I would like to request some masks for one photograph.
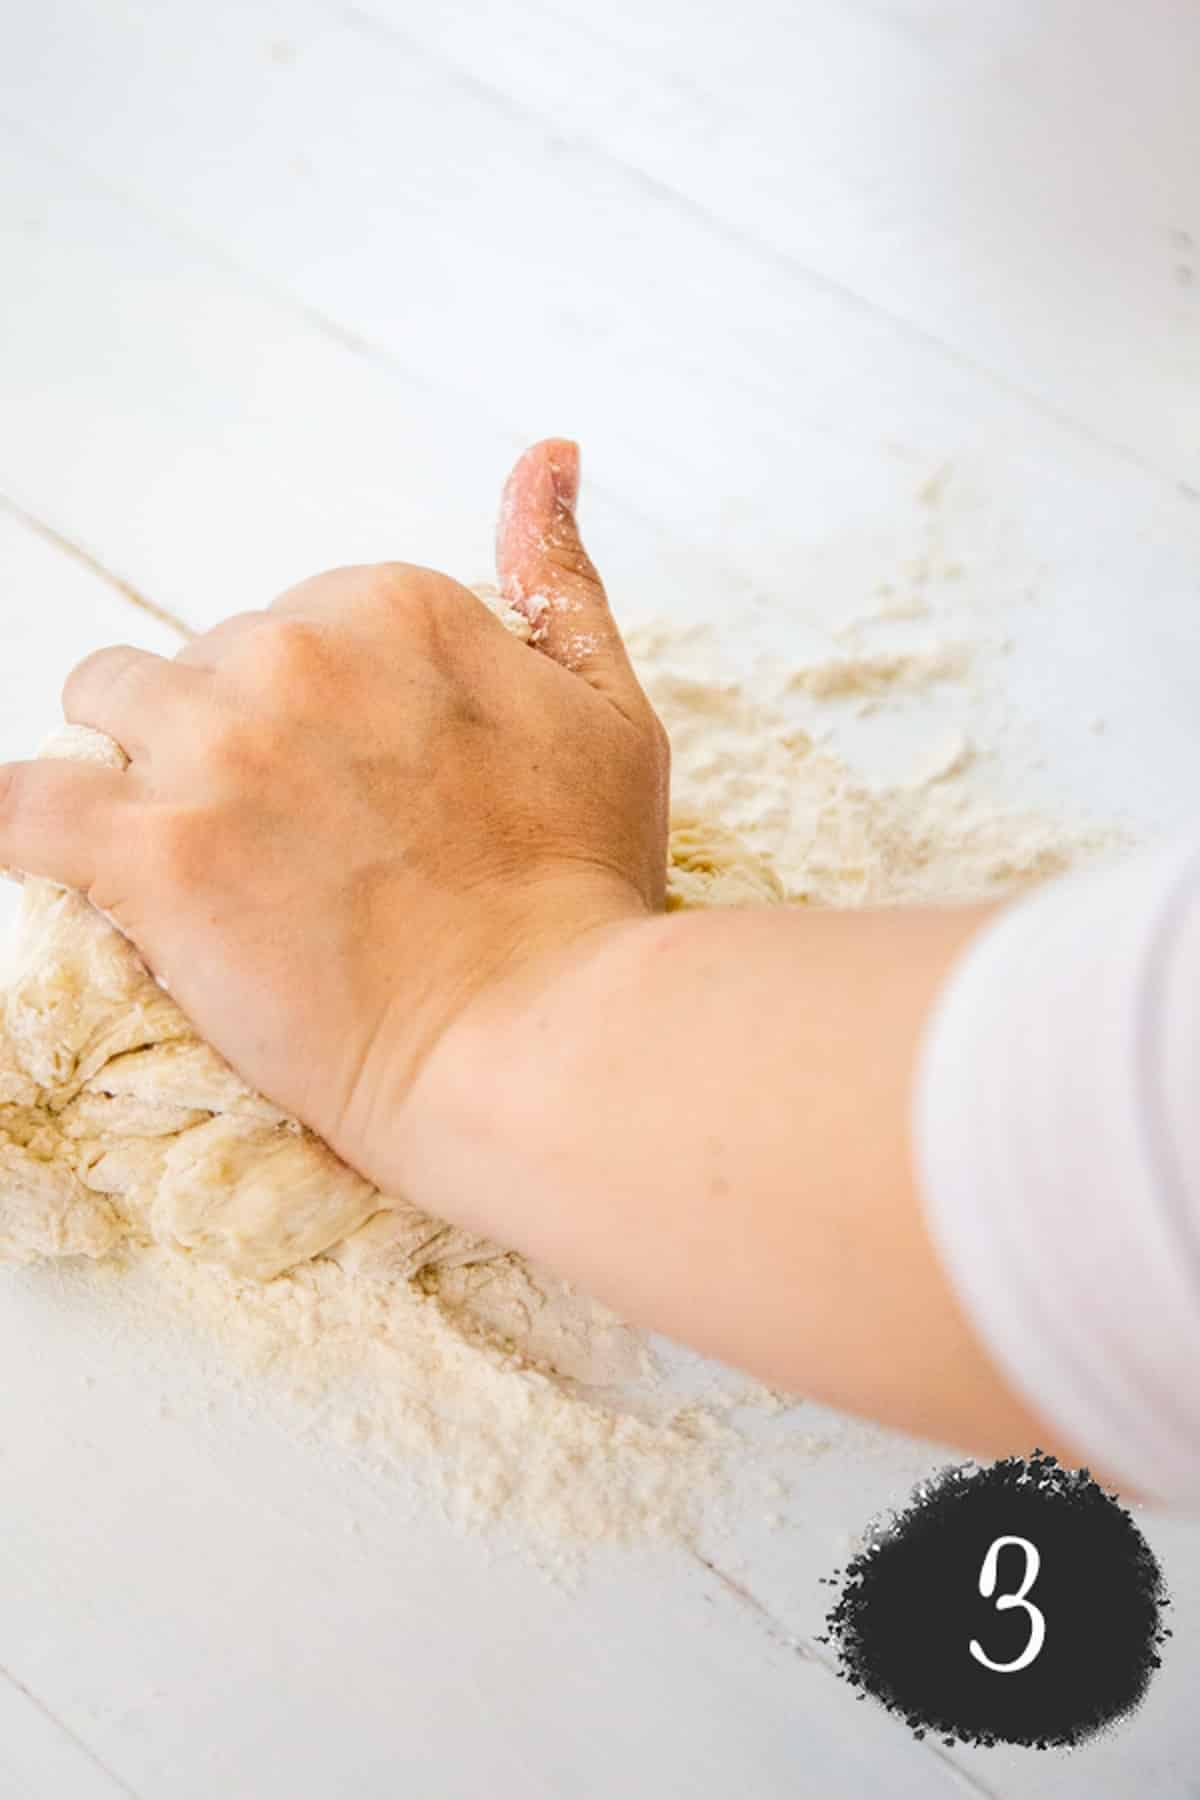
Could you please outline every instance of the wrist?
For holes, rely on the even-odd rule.
[[[646,933],[662,920],[630,900],[627,890],[590,893],[588,906],[580,906],[578,892],[559,914],[540,909],[536,950],[517,933],[517,948],[490,956],[486,978],[477,980],[416,1057],[407,1020],[392,1045],[380,1045],[382,1076],[372,1080],[369,1103],[346,1155],[382,1189],[473,1229],[494,1229],[477,1209],[486,1206],[489,1165],[535,1133],[540,1093],[550,1087],[595,1018],[596,997]]]

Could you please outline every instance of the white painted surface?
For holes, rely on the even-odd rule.
[[[1197,12],[1187,4],[926,0],[706,7],[548,0],[520,7],[319,0],[46,0],[7,19],[0,65],[0,493],[163,605],[204,625],[327,563],[400,554],[473,579],[487,573],[492,506],[509,457],[544,431],[583,439],[588,535],[622,613],[720,620],[731,658],[811,649],[932,544],[965,573],[933,596],[948,624],[994,643],[977,709],[1014,797],[1162,827],[1194,811],[1200,678],[1200,186]],[[1176,1642],[1140,1716],[1114,1737],[1073,1758],[923,1747],[782,1641],[819,1631],[827,1574],[871,1512],[904,1499],[932,1453],[854,1429],[801,1474],[781,1533],[745,1524],[714,1556],[749,1599],[683,1553],[598,1557],[578,1593],[553,1589],[514,1556],[462,1541],[408,1497],[387,1498],[126,1330],[52,1273],[0,1277],[0,1668],[0,1794],[76,1797],[479,1795],[1110,1795],[1200,1792],[1200,1735],[1188,1679],[1200,1642],[1200,1542],[1188,1525],[1148,1524],[1177,1598]],[[167,649],[170,635],[12,515],[0,515],[0,756],[24,754],[53,717],[62,675],[93,644],[124,638]],[[868,766],[902,751],[867,728],[847,745]],[[935,517],[914,496],[944,464],[952,471]],[[913,729],[932,729],[963,702],[949,694]]]

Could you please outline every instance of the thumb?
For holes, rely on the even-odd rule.
[[[568,440],[547,438],[526,451],[515,464],[503,490],[496,549],[498,575],[504,597],[531,621],[533,643],[566,669],[575,672],[619,705],[630,692],[640,692],[600,579],[581,542],[574,513],[579,483],[579,446]]]

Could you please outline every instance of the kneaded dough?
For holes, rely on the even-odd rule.
[[[491,1261],[504,1251],[425,1214],[398,1196],[385,1195],[341,1162],[317,1136],[248,1087],[216,1052],[199,1038],[168,992],[152,977],[131,943],[80,895],[43,879],[25,879],[7,985],[0,1004],[0,1260],[106,1255],[124,1242],[156,1243],[222,1265],[239,1276],[266,1281],[316,1256],[331,1255],[347,1269],[409,1280],[421,1271]],[[673,827],[669,903],[676,906],[761,903],[787,898],[771,866],[718,825],[686,818]],[[128,760],[112,739],[84,727],[63,726],[40,752],[123,768]],[[527,639],[530,627],[490,590],[476,590],[514,633]]]

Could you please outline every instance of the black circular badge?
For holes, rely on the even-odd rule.
[[[843,1591],[827,1622],[843,1677],[905,1718],[918,1737],[934,1731],[949,1742],[1008,1743],[1044,1748],[1076,1745],[1136,1709],[1161,1658],[1167,1597],[1156,1559],[1127,1511],[1084,1470],[1072,1471],[1036,1451],[1030,1459],[949,1468],[922,1486],[907,1509],[870,1530],[865,1549],[834,1581]]]

